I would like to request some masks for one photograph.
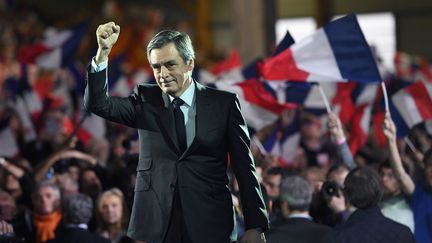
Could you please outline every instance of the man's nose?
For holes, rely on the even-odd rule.
[[[163,67],[162,65],[161,70],[160,76],[163,78],[164,78],[168,77],[169,71],[168,70],[164,65]]]

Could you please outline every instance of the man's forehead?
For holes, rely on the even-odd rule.
[[[150,62],[153,63],[162,63],[170,61],[179,60],[177,59],[181,58],[177,49],[174,44],[175,43],[170,43],[160,48],[156,48],[151,51],[150,56]]]

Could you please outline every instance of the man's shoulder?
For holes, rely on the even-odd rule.
[[[204,85],[197,82],[198,90],[205,92],[207,96],[208,95],[222,98],[229,99],[234,99],[235,96],[236,98],[236,94],[231,92],[217,89],[213,87]]]

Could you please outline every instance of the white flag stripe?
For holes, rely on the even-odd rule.
[[[363,110],[363,114],[360,123],[362,124],[360,124],[364,132],[364,134],[367,134],[369,130],[370,126],[371,117],[372,111],[372,107],[373,106],[369,105]]]
[[[298,68],[303,70],[307,70],[307,72],[316,74],[307,79],[310,81],[328,81],[343,80],[342,76],[338,67],[336,60],[329,42],[325,33],[323,29],[319,29],[312,35],[293,45],[291,49],[293,53],[293,57],[296,63]],[[330,76],[330,80],[328,80]]]
[[[364,89],[358,97],[356,101],[356,105],[369,104],[373,102],[375,98],[378,86],[378,84],[367,84]]]
[[[407,93],[403,90],[400,91],[391,97],[392,100],[394,104],[403,118],[408,127],[411,128],[415,125],[419,123],[423,120],[415,102],[411,95]]]

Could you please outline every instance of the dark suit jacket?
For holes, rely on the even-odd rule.
[[[284,243],[288,242],[303,243],[315,243],[320,241],[325,235],[331,231],[330,227],[316,223],[311,220],[303,218],[287,218],[284,223],[279,226],[268,231],[266,235],[267,241],[269,243]]]
[[[325,243],[400,243],[414,243],[415,241],[413,236],[409,228],[385,217],[383,215],[378,207],[374,207],[364,210],[357,210],[349,217],[347,221],[327,236],[322,242]]]
[[[83,243],[87,242],[96,243],[111,243],[111,241],[100,236],[96,234],[92,233],[87,230],[79,228],[62,228],[60,231],[56,232],[56,238],[47,242],[48,243]]]
[[[231,164],[239,184],[246,228],[268,228],[268,220],[259,184],[256,177],[254,163],[249,149],[250,141],[245,122],[240,112],[239,102],[234,94],[205,87],[197,83],[195,92],[196,116],[196,130],[194,140],[184,153],[180,154],[176,138],[173,113],[169,97],[156,85],[139,85],[131,96],[123,98],[111,97],[107,94],[106,71],[95,73],[88,73],[87,85],[84,99],[86,108],[92,112],[111,121],[117,122],[138,129],[140,145],[140,154],[138,163],[134,202],[128,232],[129,237],[151,243],[162,242],[168,226],[172,204],[174,186],[177,182],[186,226],[193,242],[223,243],[236,240],[232,202],[229,189],[227,188],[228,180],[226,172],[227,168],[227,154],[229,153]]]

